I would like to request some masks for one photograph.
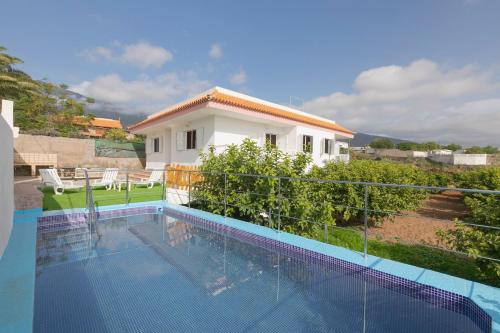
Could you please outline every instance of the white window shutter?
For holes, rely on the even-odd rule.
[[[187,149],[186,148],[186,139],[185,141],[186,136],[186,132],[185,132],[180,131],[176,133],[176,148],[178,151]]]
[[[196,129],[196,149],[203,149],[204,145],[204,128],[202,127],[200,127]]]

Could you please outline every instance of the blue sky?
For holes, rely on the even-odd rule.
[[[37,78],[46,77],[53,81],[67,83],[77,91],[114,104],[129,113],[152,112],[216,84],[279,103],[288,103],[290,96],[301,97],[294,102],[309,112],[331,118],[354,130],[420,140],[458,141],[463,143],[500,145],[500,41],[500,1],[489,0],[417,1],[179,1],[42,1],[4,0],[2,7],[9,8],[10,15],[4,15],[0,22],[1,44],[26,62],[22,68]]]

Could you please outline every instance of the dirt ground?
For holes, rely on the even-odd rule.
[[[454,192],[446,192],[438,194],[431,194],[420,209],[415,212],[403,212],[403,216],[396,216],[393,221],[387,220],[380,226],[373,226],[369,228],[369,234],[371,238],[388,241],[400,241],[412,243],[424,243],[435,246],[446,247],[435,233],[439,230],[448,230],[454,227],[453,220],[457,218],[461,219],[467,215],[467,210],[461,200],[461,194]]]

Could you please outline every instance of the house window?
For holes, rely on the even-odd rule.
[[[186,149],[196,149],[196,130],[186,131]]]
[[[334,153],[334,140],[330,139],[324,139],[324,153],[330,155]]]
[[[312,153],[313,151],[313,137],[308,135],[303,135],[303,152]]]
[[[156,153],[160,152],[160,138],[158,137],[153,139],[153,152]]]
[[[275,134],[269,134],[269,133],[265,135],[266,137],[266,143],[269,143],[271,146],[276,147],[277,145],[277,135]]]

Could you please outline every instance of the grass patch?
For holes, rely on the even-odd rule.
[[[69,191],[65,191],[63,195],[55,195],[52,189],[47,188],[43,190],[44,195],[43,200],[43,210],[53,210],[77,208],[84,208],[86,204],[85,201],[85,189]],[[103,188],[95,188],[93,191],[94,202],[96,207],[126,203],[126,190],[119,192],[116,190],[111,190],[107,191]],[[162,185],[157,185],[150,189],[143,187],[134,187],[129,193],[129,203],[149,201],[158,200],[162,199]]]
[[[432,248],[422,245],[416,245],[392,242],[386,242],[370,239],[368,241],[368,254],[424,268],[478,282],[488,284],[496,287],[500,287],[500,282],[495,276],[486,276],[481,273],[474,259],[459,254],[455,254],[448,251]],[[349,228],[330,228],[328,239],[328,243],[353,250],[363,252],[364,246],[364,242],[363,237],[358,230]],[[324,236],[322,233],[315,238],[320,241],[324,241]]]

